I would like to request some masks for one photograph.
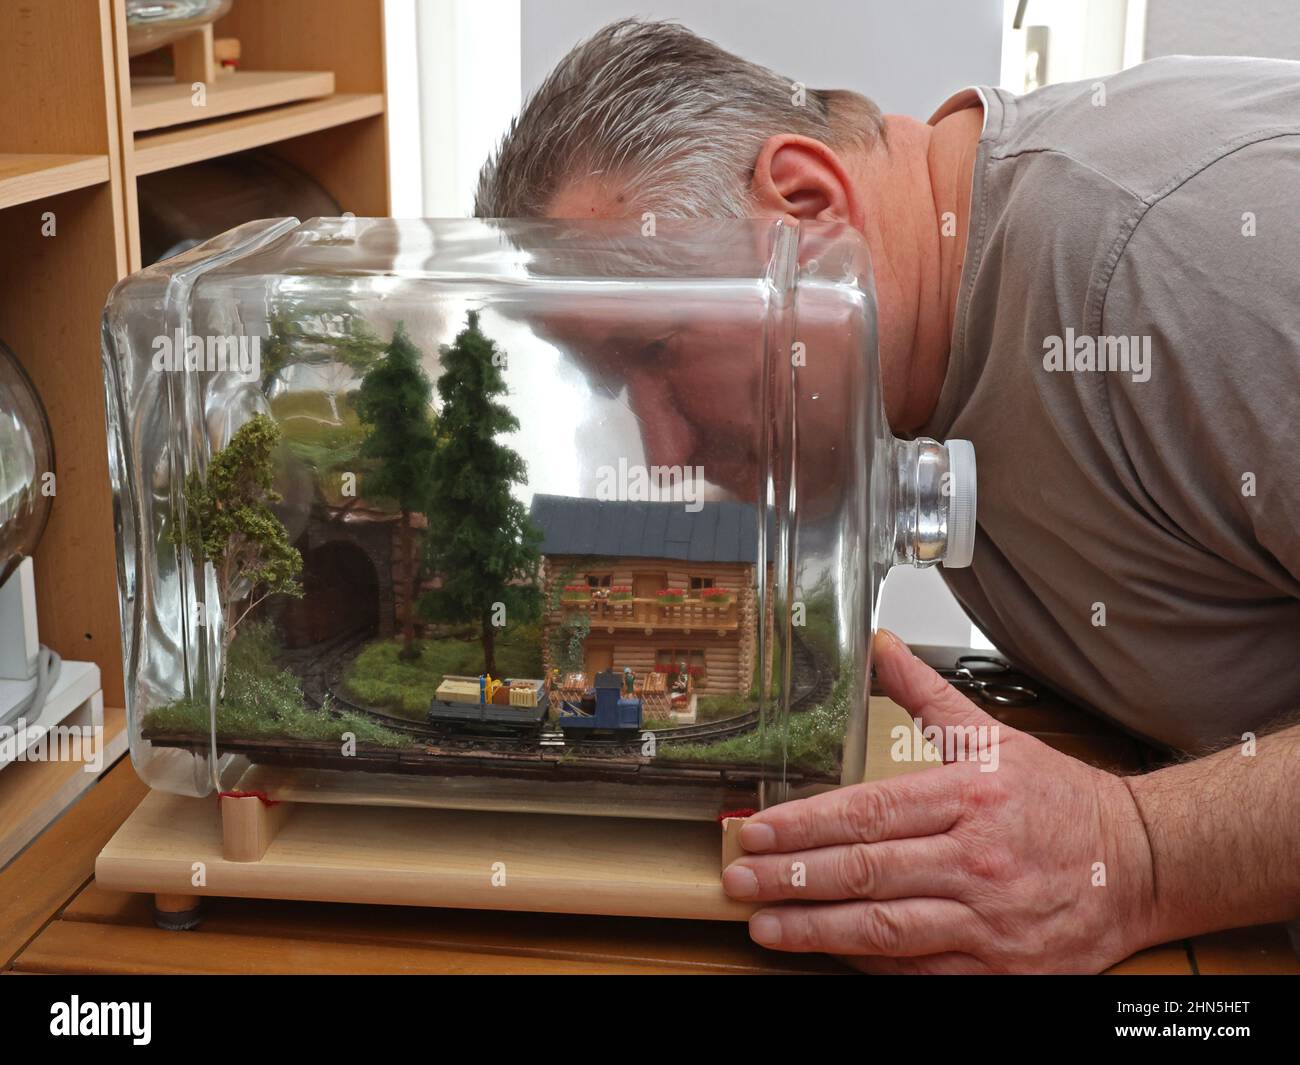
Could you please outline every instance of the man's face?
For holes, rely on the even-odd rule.
[[[692,297],[685,286],[668,298],[658,295],[575,298],[550,307],[536,326],[540,335],[564,349],[585,372],[592,388],[612,398],[622,398],[634,417],[647,465],[701,468],[705,480],[738,499],[755,503],[759,490],[759,454],[761,434],[764,308],[755,296],[742,293],[736,301]]]
[[[777,433],[776,447],[788,432],[785,415],[764,418],[764,374],[770,374],[768,409],[784,410],[792,387],[799,403],[800,493],[808,504],[833,492],[842,471],[850,397],[843,387],[843,358],[861,338],[842,299],[823,300],[805,290],[799,302],[798,340],[810,355],[794,375],[768,285],[759,280],[770,257],[774,228],[763,225],[734,228],[700,224],[698,244],[691,246],[692,224],[679,222],[660,226],[660,235],[622,241],[635,258],[640,239],[651,242],[646,257],[665,251],[671,258],[655,267],[655,279],[644,286],[619,284],[609,291],[573,289],[551,300],[533,328],[568,353],[597,391],[622,400],[633,414],[648,466],[700,468],[705,481],[738,500],[754,503],[765,497],[760,460],[765,440]],[[804,236],[800,254],[815,257],[817,237]],[[702,271],[679,258],[697,251],[704,260]],[[735,266],[735,279],[718,278],[717,263]],[[636,235],[640,227],[629,224],[621,232]],[[704,276],[693,285],[689,279],[696,271]]]

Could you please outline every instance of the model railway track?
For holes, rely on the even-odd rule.
[[[751,710],[738,715],[709,722],[656,731],[656,743],[698,742],[719,739],[741,734],[754,728],[759,722],[759,710]]]
[[[460,750],[508,754],[535,752],[549,739],[553,747],[557,730],[539,734],[525,733],[516,735],[453,729],[426,724],[361,706],[332,691],[328,694],[331,708],[366,716],[389,730],[420,738],[441,750]],[[588,750],[598,750],[603,754],[640,754],[640,739],[630,743],[626,740],[595,737],[583,739],[582,746]]]
[[[810,709],[824,702],[832,692],[834,679],[822,657],[796,632],[792,632],[792,642],[791,657],[794,676],[801,679],[800,692],[792,694],[790,710],[795,713]]]
[[[284,658],[310,674],[317,683],[303,688],[315,706],[362,716],[391,731],[423,740],[438,750],[517,754],[570,748],[559,728],[544,729],[541,733],[493,734],[435,726],[357,704],[339,693],[334,682],[341,669],[372,634],[361,629],[300,652],[289,652]],[[834,683],[821,658],[798,633],[792,633],[791,660],[797,685],[790,702],[790,713],[800,713],[821,704],[829,695]],[[707,744],[745,734],[760,726],[760,712],[756,709],[711,722],[654,731],[656,744]],[[639,756],[643,741],[590,737],[582,740],[581,748],[606,755]]]
[[[325,697],[331,710],[336,712],[342,710],[367,717],[391,731],[417,736],[432,737],[439,735],[439,730],[417,721],[359,705],[338,694],[335,690],[329,689]]]
[[[337,677],[374,635],[373,627],[362,626],[308,647],[282,651],[279,657],[280,663],[298,676],[305,696],[317,708],[321,707],[324,699],[334,685]]]

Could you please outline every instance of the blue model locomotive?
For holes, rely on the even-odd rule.
[[[642,700],[630,694],[624,694],[622,677],[614,672],[602,672],[595,675],[594,698],[590,707],[565,700],[560,703],[560,715],[558,723],[567,735],[571,733],[590,735],[596,733],[635,733],[641,729],[643,716]]]

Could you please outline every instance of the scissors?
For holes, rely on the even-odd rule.
[[[987,705],[1000,706],[1023,706],[1035,703],[1039,695],[1031,688],[1001,680],[988,680],[983,678],[1004,676],[1013,673],[1009,662],[995,656],[979,655],[964,655],[957,658],[956,667],[937,670],[954,688]]]

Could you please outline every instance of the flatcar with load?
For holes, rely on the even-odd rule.
[[[548,703],[545,683],[539,679],[495,679],[488,675],[473,677],[446,675],[438,687],[427,714],[428,724],[435,726],[482,726],[493,728],[540,730],[548,712]]]

